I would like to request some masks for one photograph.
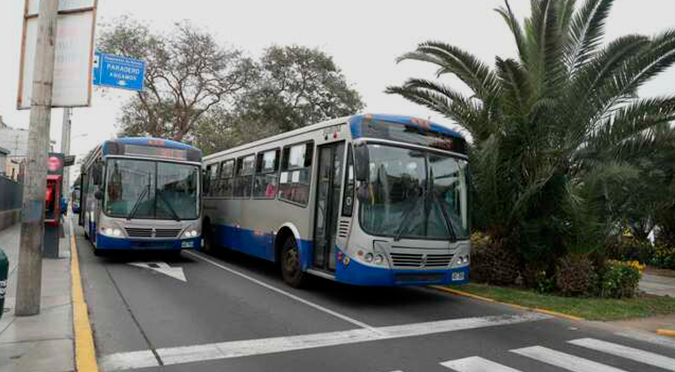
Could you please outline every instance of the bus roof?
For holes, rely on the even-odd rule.
[[[365,114],[361,115],[356,115],[351,118],[350,123],[350,128],[352,133],[352,137],[356,139],[362,136],[361,130],[362,130],[361,124],[366,118],[404,125],[410,125],[412,124],[417,125],[421,122],[426,122],[429,126],[429,130],[433,132],[437,132],[464,139],[464,136],[459,132],[452,130],[445,126],[427,120],[414,117],[398,115],[376,114]]]
[[[105,141],[104,146],[104,155],[107,143],[112,143],[128,145],[147,146],[151,146],[168,148],[173,149],[181,149],[185,150],[192,149],[199,150],[192,146],[179,142],[171,140],[159,138],[149,137],[123,137]]]
[[[271,142],[284,139],[338,124],[343,123],[349,123],[351,133],[354,139],[361,137],[361,124],[366,117],[379,120],[406,125],[412,124],[416,121],[423,121],[430,124],[430,130],[464,139],[464,136],[460,133],[452,130],[442,125],[414,117],[398,115],[374,114],[360,114],[351,116],[332,119],[319,123],[303,127],[259,140],[232,148],[220,151],[207,156],[202,160],[207,161],[227,153],[230,153],[249,148],[253,148]]]

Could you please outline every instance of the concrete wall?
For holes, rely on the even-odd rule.
[[[15,210],[5,211],[0,211],[0,231],[13,225],[20,222],[21,212],[20,208]]]
[[[22,184],[0,175],[0,230],[8,227],[20,221],[21,208],[22,204]]]

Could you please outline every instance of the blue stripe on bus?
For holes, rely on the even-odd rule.
[[[413,117],[398,115],[394,115],[374,114],[369,116],[376,120],[380,120],[395,123],[406,124],[410,124]],[[351,119],[350,126],[353,140],[354,139],[362,137],[362,122],[366,115],[356,115]],[[429,122],[432,131],[438,132],[461,138],[465,138],[462,134],[437,123]]]
[[[102,250],[162,250],[166,249],[170,250],[191,249],[199,250],[201,247],[201,237],[188,239],[156,240],[143,240],[123,238],[113,238],[100,234],[96,234],[96,248]],[[182,248],[182,241],[192,241],[193,243],[191,248]]]
[[[264,233],[246,229],[225,225],[216,225],[216,238],[218,245],[263,259],[274,262],[276,258],[274,243],[275,236],[270,233]],[[298,243],[302,270],[306,270],[311,267],[311,263],[313,242],[312,241],[300,239]]]

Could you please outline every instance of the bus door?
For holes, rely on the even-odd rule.
[[[341,142],[318,147],[318,167],[316,208],[314,222],[314,245],[313,265],[315,269],[334,271],[336,267],[335,258],[335,242],[341,190],[343,177],[342,175],[345,143]]]

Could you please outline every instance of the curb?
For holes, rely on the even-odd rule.
[[[70,220],[70,239],[71,267],[71,285],[73,316],[73,324],[75,340],[75,362],[77,371],[99,372],[96,356],[92,330],[89,319],[87,305],[84,296],[82,285],[77,252],[76,241],[73,231],[72,220]]]
[[[656,332],[656,334],[663,336],[671,337],[675,338],[675,330],[663,329],[657,329]]]
[[[550,310],[537,308],[532,308],[515,304],[508,303],[495,300],[490,298],[477,295],[463,291],[435,285],[433,285],[428,287],[438,290],[465,297],[483,301],[493,303],[499,304],[511,307],[516,309],[528,311],[533,311],[572,321],[582,321],[586,319],[574,316]],[[673,337],[675,337],[675,331],[668,331],[673,333]]]

